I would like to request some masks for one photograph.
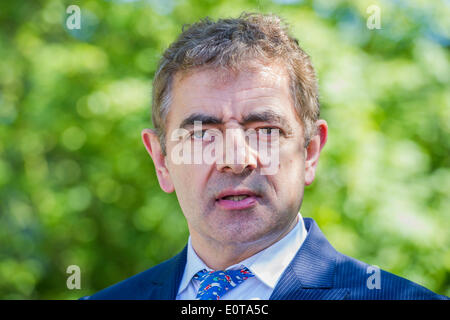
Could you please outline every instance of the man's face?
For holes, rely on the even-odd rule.
[[[289,88],[289,78],[284,68],[276,63],[269,66],[259,65],[251,71],[242,71],[237,75],[226,77],[218,77],[218,70],[197,70],[181,77],[178,73],[173,81],[172,100],[166,122],[166,158],[158,163],[153,152],[152,156],[156,167],[164,167],[166,174],[157,174],[163,190],[170,192],[174,189],[188,224],[191,238],[220,243],[224,245],[246,245],[274,241],[292,225],[300,208],[303,197],[305,181],[305,164],[306,150],[304,146],[303,126],[294,108]],[[220,120],[202,124],[202,129],[216,129],[223,133],[223,144],[226,145],[226,130],[234,129],[242,130],[242,135],[235,135],[235,144],[241,143],[241,150],[246,154],[244,163],[236,163],[235,159],[221,163],[177,164],[173,158],[172,151],[179,141],[170,141],[171,134],[188,118],[194,114],[206,118]],[[260,154],[247,143],[243,137],[244,131],[251,129],[268,134],[262,128],[279,128],[279,166],[273,175],[263,175]],[[246,194],[250,197],[236,204],[220,196],[233,193]],[[269,113],[276,116],[250,117],[250,122],[248,115],[265,115]],[[186,125],[185,129],[193,132],[194,126]],[[205,145],[211,142],[200,142]]]

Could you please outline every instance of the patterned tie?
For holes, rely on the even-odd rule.
[[[204,269],[195,274],[193,278],[201,281],[199,290],[198,291],[196,299],[199,300],[218,300],[227,292],[234,288],[241,283],[250,277],[254,276],[249,269],[245,267],[239,270],[230,270],[208,271]]]

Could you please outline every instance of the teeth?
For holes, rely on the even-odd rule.
[[[248,197],[247,195],[240,195],[236,196],[227,196],[223,198],[223,199],[235,201],[240,201]]]

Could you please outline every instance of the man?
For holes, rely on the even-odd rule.
[[[289,33],[278,17],[272,15],[244,14],[236,19],[226,19],[215,22],[206,19],[189,27],[164,53],[153,86],[153,121],[155,128],[142,130],[143,142],[153,161],[161,188],[168,193],[175,191],[188,225],[190,235],[187,246],[174,258],[83,299],[446,299],[419,285],[339,253],[328,242],[313,219],[303,218],[299,212],[303,198],[304,186],[313,182],[320,153],[327,140],[327,123],[319,118],[318,88],[314,70],[308,56]]]

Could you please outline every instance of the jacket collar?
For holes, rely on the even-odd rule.
[[[187,244],[181,252],[166,262],[164,266],[161,266],[162,272],[157,275],[151,281],[152,285],[150,288],[147,299],[168,300],[175,300],[184,270],[186,264],[187,250]]]
[[[297,300],[302,299],[343,299],[347,294],[349,290],[342,288],[333,288],[336,270],[337,251],[331,245],[327,240],[319,228],[316,222],[311,218],[304,218],[305,226],[307,230],[307,236],[304,242],[294,258],[281,277],[270,298],[272,300],[276,300],[293,299]]]
[[[307,230],[307,236],[303,245],[298,251],[291,264],[291,268],[300,281],[303,288],[329,288],[333,287],[334,278],[336,267],[337,252],[328,241],[323,234],[314,220],[310,218],[305,218],[305,226]]]

